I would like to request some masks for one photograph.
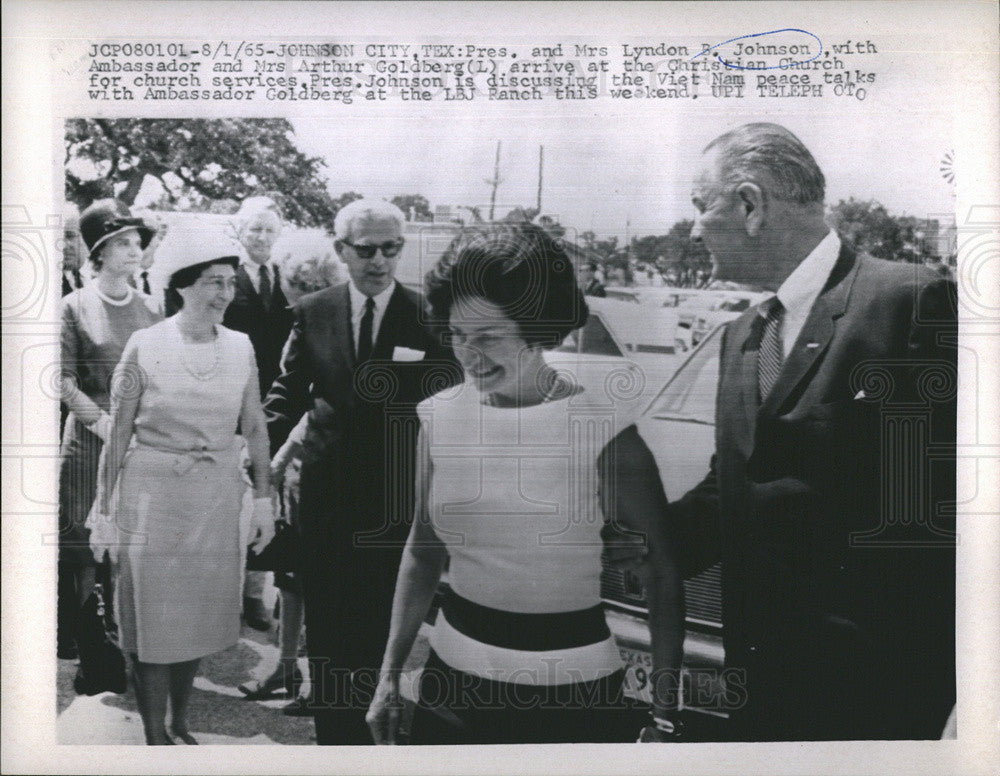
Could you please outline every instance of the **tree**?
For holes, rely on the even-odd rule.
[[[560,239],[564,237],[566,232],[566,228],[560,224],[556,217],[549,215],[539,215],[534,221],[554,239]]]
[[[462,219],[465,223],[480,224],[484,222],[480,207],[476,206],[459,205],[455,207],[458,210],[464,210],[468,212],[468,218]]]
[[[298,225],[331,228],[337,205],[328,193],[322,158],[306,156],[295,147],[292,125],[285,119],[216,119],[210,120],[146,119],[72,119],[67,122],[65,138],[65,184],[67,200],[75,203],[82,209],[96,198],[115,196],[131,205],[148,179],[159,181],[170,209],[210,210],[214,201],[228,199],[240,201],[249,196],[267,193],[277,196],[285,218]]]
[[[599,239],[593,231],[588,230],[580,233],[579,239],[582,244],[583,249],[596,257],[596,261],[601,264],[605,264],[622,252],[617,247],[618,238],[615,234],[606,239]]]
[[[685,286],[698,284],[700,278],[710,274],[711,266],[710,255],[702,244],[691,240],[690,234],[694,221],[686,219],[674,224],[666,235],[650,236],[633,239],[631,253],[638,261],[653,265],[674,284]]]
[[[853,198],[842,200],[829,209],[829,222],[839,235],[858,250],[878,258],[893,260],[920,261],[920,252],[914,248],[922,242],[917,235],[918,223],[916,219],[891,215],[883,205],[875,200],[861,201]]]
[[[534,207],[525,207],[517,206],[510,210],[507,214],[501,221],[508,223],[512,223],[531,222],[538,214],[538,209]]]
[[[427,222],[433,221],[433,214],[431,210],[429,201],[421,195],[417,194],[411,194],[409,195],[400,195],[393,197],[390,201],[403,211],[408,221]]]
[[[359,192],[350,191],[342,194],[332,200],[334,207],[334,212],[338,211],[342,208],[354,201],[364,197]]]

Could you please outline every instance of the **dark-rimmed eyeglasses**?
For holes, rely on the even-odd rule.
[[[361,259],[366,260],[373,258],[377,250],[381,250],[382,254],[387,258],[393,258],[400,252],[404,243],[403,237],[397,240],[384,242],[380,244],[356,244],[346,240],[341,241],[346,245],[350,246]]]

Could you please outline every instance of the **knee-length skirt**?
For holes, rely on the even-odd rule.
[[[233,646],[239,639],[243,556],[240,539],[240,509],[246,486],[239,472],[239,449],[193,453],[177,453],[136,446],[126,457],[113,505],[120,538],[116,594],[122,649],[137,655],[141,662],[164,664],[196,659]]]

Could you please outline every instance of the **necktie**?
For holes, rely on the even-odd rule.
[[[269,272],[266,264],[259,265],[259,277],[258,294],[266,311],[269,311],[272,294],[272,286]]]
[[[365,311],[361,318],[358,343],[357,356],[357,362],[360,364],[366,362],[371,356],[372,349],[373,345],[372,340],[372,334],[375,302],[371,297],[368,297],[365,304]]]
[[[148,278],[148,271],[143,270],[140,274],[142,281],[142,290],[144,294],[149,295],[151,294],[151,291]]]
[[[83,288],[83,282],[81,274],[77,268],[72,270],[73,284],[75,289],[79,289]]]
[[[783,351],[779,334],[784,310],[779,300],[775,297],[771,302],[770,307],[764,320],[764,326],[758,354],[758,380],[760,400],[764,401],[773,387],[781,370],[783,359]]]

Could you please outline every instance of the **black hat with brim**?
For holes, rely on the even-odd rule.
[[[140,218],[132,217],[127,205],[117,200],[109,200],[96,201],[81,213],[79,225],[81,235],[89,251],[89,255],[92,261],[102,245],[108,240],[118,234],[133,229],[139,231],[141,248],[146,249],[156,231]]]

